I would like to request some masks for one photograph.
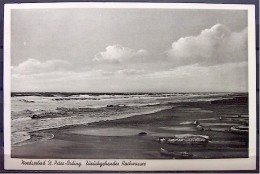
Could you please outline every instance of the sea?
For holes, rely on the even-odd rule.
[[[61,127],[69,125],[79,125],[103,121],[112,120],[134,116],[158,112],[164,110],[169,109],[175,106],[179,103],[188,102],[209,101],[227,99],[231,99],[238,95],[237,93],[83,93],[43,92],[13,92],[11,95],[11,145],[18,145],[25,142],[31,138],[30,133],[37,131]]]

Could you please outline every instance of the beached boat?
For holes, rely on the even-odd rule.
[[[161,155],[168,156],[178,159],[189,159],[193,157],[194,155],[190,153],[186,152],[171,152],[162,148],[161,149],[160,151]]]

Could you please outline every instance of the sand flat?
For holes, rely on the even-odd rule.
[[[214,118],[218,118],[222,113],[227,115],[240,112],[243,113],[247,112],[247,106],[239,104],[230,106],[218,104],[213,105],[197,102],[199,103],[186,103],[177,107],[150,114],[139,115],[121,119],[93,123],[85,125],[79,125],[69,126],[53,129],[38,131],[38,133],[50,133],[54,135],[54,138],[42,141],[37,141],[30,144],[25,144],[21,146],[15,146],[12,150],[12,157],[17,158],[62,158],[98,159],[96,158],[105,159],[167,159],[171,158],[160,154],[160,147],[170,151],[179,152],[186,152],[194,154],[194,158],[202,159],[207,158],[244,158],[248,157],[248,134],[237,134],[226,131],[218,125],[214,126],[216,130],[206,130],[202,131],[196,129],[196,125],[190,125],[180,124],[188,121],[193,122],[198,119]],[[206,135],[212,139],[212,142],[204,146],[200,145],[172,145],[155,141],[159,137],[171,137],[175,135],[181,135],[183,134]],[[200,108],[196,110],[211,110],[212,112],[191,113],[187,109],[181,110],[187,107]],[[141,132],[145,132],[148,134],[142,136],[138,135]],[[162,127],[167,128],[174,128],[172,129],[162,129]],[[187,127],[191,128],[188,131]],[[223,119],[222,123],[225,123]]]
[[[146,132],[144,130],[135,128],[119,128],[109,127],[107,128],[85,128],[77,129],[69,131],[70,133],[82,135],[102,136],[130,136],[137,135],[142,132]]]

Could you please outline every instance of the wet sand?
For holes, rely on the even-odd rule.
[[[170,151],[179,152],[185,152],[192,153],[194,158],[244,158],[248,157],[248,133],[235,133],[228,131],[231,126],[242,125],[235,117],[240,114],[248,116],[248,109],[246,103],[222,103],[198,102],[196,103],[184,103],[174,104],[173,108],[155,113],[143,115],[139,115],[127,118],[109,121],[105,121],[83,125],[77,125],[35,132],[31,132],[31,140],[17,146],[13,146],[11,154],[13,158],[54,158],[64,159],[62,158],[79,159],[168,159],[173,157],[167,156],[160,155],[160,147]],[[213,140],[205,145],[175,145],[154,141],[159,137],[170,137],[181,134],[207,135]],[[204,130],[199,129],[193,124],[197,119],[204,128]],[[52,135],[47,139],[43,139],[44,135]],[[138,134],[145,131],[145,135]]]

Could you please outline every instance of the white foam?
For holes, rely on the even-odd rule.
[[[17,118],[12,120],[12,122],[21,122],[31,120],[31,118],[29,117],[24,117],[20,118]]]
[[[11,138],[11,143],[14,145],[27,140],[31,138],[29,134],[28,133],[23,131],[24,132],[13,132]]]

